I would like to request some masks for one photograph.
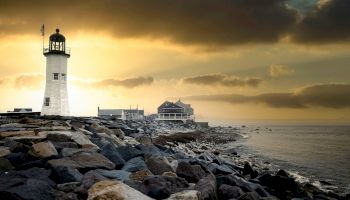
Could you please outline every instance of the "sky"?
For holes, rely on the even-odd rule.
[[[40,31],[41,24],[45,24],[45,45],[49,36],[58,27],[66,38],[66,46],[71,47],[71,56],[68,61],[68,87],[71,114],[77,116],[95,116],[98,108],[144,108],[146,114],[155,113],[158,106],[166,100],[175,101],[179,99],[193,106],[197,121],[224,122],[232,123],[248,121],[350,122],[350,11],[350,1],[346,0],[150,0],[131,1],[127,0],[71,0],[51,1],[29,0],[0,0],[0,112],[5,112],[16,107],[28,107],[40,112],[42,106],[45,86],[45,58],[42,53],[42,37]]]

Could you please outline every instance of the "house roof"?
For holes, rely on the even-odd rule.
[[[167,101],[166,101],[157,108],[159,109],[182,109],[182,107],[171,102]]]

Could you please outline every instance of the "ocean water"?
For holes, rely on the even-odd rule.
[[[263,126],[249,126],[240,130],[248,137],[240,142],[238,145],[242,154],[254,155],[258,159],[271,164],[274,169],[284,169],[288,171],[296,177],[301,182],[307,181],[326,190],[331,190],[342,193],[350,193],[350,126],[343,125],[339,126],[326,125],[322,126],[292,125],[285,126],[281,125],[267,125]]]

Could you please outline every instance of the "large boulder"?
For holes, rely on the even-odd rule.
[[[192,165],[189,163],[184,161],[180,161],[176,169],[176,174],[180,177],[181,177],[185,178],[188,182],[195,183],[197,182],[204,177],[205,177],[206,174],[200,165]]]
[[[294,178],[287,177],[283,175],[284,176],[278,175],[274,175],[276,176],[271,176],[264,178],[266,179],[261,179],[261,184],[265,186],[267,186],[269,192],[274,195],[280,198],[287,197],[291,198],[294,197],[302,197],[303,195],[303,191],[300,184],[295,181]]]
[[[114,163],[113,163],[101,154],[94,152],[87,152],[86,151],[82,152],[76,153],[68,157],[57,159],[49,160],[48,163],[51,167],[62,166],[68,166],[79,169],[86,169],[84,170],[101,168],[108,169],[114,169],[115,167]]]
[[[46,158],[59,155],[53,144],[49,141],[47,142],[42,142],[32,145],[32,146],[29,153],[34,156],[37,157],[42,158]]]
[[[136,157],[134,158],[133,158],[126,162],[123,168],[121,169],[129,172],[135,172],[140,170],[147,169],[147,167],[143,158],[141,157]]]
[[[232,186],[224,184],[222,184],[218,189],[218,195],[219,199],[225,200],[228,199],[234,199],[238,198],[244,194],[244,193],[240,188],[236,186]]]
[[[189,185],[187,181],[184,179],[179,177],[163,176],[155,175],[157,176],[152,176],[146,177],[143,181],[144,188],[142,188],[146,190],[144,192],[149,196],[156,199],[163,199],[169,197],[171,194],[179,192],[183,190],[188,189]]]
[[[49,200],[54,199],[53,190],[54,183],[48,178],[50,171],[45,169],[37,168],[31,168],[33,169],[18,171],[12,171],[8,173],[0,173],[0,199],[7,199],[36,200]]]
[[[82,152],[96,152],[97,150],[98,149],[90,148],[63,148],[61,151],[61,156],[64,157],[68,157],[73,155],[74,154]]]
[[[14,168],[8,159],[1,157],[0,158],[0,171],[6,171],[14,169]]]
[[[67,142],[71,141],[71,139],[73,132],[69,131],[47,131],[47,140],[49,140],[53,142]]]
[[[79,182],[82,180],[83,176],[77,169],[71,167],[63,166],[57,166],[52,169],[52,176],[55,181],[60,184],[64,183],[73,182]]]
[[[201,198],[204,200],[214,200],[218,199],[217,196],[216,188],[217,188],[216,180],[214,175],[210,174],[198,181],[199,182],[195,185],[195,189],[201,192]]]
[[[171,166],[166,157],[152,156],[148,156],[145,158],[145,162],[148,168],[152,173],[156,175],[160,175],[164,173],[165,172],[173,172],[173,170]]]
[[[101,169],[97,169],[94,171],[100,174],[105,177],[109,178],[110,179],[114,179],[120,181],[130,180],[129,179],[129,177],[131,173],[123,170],[107,170]]]
[[[120,156],[126,161],[130,160],[131,159],[139,156],[143,156],[143,155],[142,151],[141,151],[130,145],[125,145],[127,146],[122,146],[117,148],[117,150]]]
[[[21,152],[26,153],[30,148],[30,146],[23,144],[22,143],[11,140],[5,140],[4,146],[9,148],[10,151],[14,153]]]
[[[215,163],[210,163],[210,164],[206,166],[213,174],[218,175],[216,174],[221,174],[225,175],[234,173],[235,171],[230,168],[226,165],[222,164],[223,165],[219,165]]]
[[[108,158],[111,161],[115,164],[116,168],[116,169],[120,169],[124,166],[125,162],[123,158],[121,157],[116,149],[116,148],[113,144],[109,143],[109,144],[104,145],[101,150],[101,154]]]
[[[84,134],[80,132],[74,132],[71,139],[79,145],[84,148],[95,148],[99,149],[100,148],[89,140],[88,136],[87,136]]]
[[[88,200],[102,200],[106,199],[125,200],[149,200],[153,199],[149,197],[136,190],[121,182],[117,181],[102,181],[95,184],[89,189],[88,194]]]
[[[109,180],[108,179],[100,174],[93,170],[90,171],[84,174],[82,181],[81,179],[81,184],[77,189],[76,187],[75,192],[77,192],[81,198],[82,199],[86,199],[87,197],[88,189],[94,184],[100,181],[107,180]]]

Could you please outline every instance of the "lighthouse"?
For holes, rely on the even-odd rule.
[[[44,98],[42,108],[41,115],[52,115],[69,116],[69,108],[67,86],[67,60],[70,56],[70,52],[65,43],[66,41],[65,37],[61,34],[59,29],[56,29],[56,33],[50,35],[49,40],[49,44],[48,48],[43,48],[43,53],[46,58],[46,81]]]

